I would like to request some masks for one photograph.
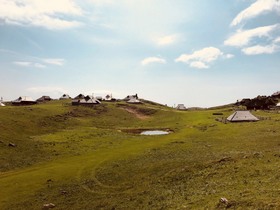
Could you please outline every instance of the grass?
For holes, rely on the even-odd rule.
[[[106,103],[91,108],[70,106],[70,102],[53,101],[49,103],[26,107],[4,107],[0,109],[0,126],[1,130],[0,145],[0,209],[40,209],[46,203],[54,203],[57,209],[223,209],[227,208],[238,209],[275,209],[280,208],[279,196],[280,192],[279,172],[280,148],[280,115],[276,112],[253,112],[258,116],[262,116],[264,120],[253,123],[232,123],[224,124],[216,121],[214,113],[222,113],[225,117],[232,113],[232,107],[219,107],[215,109],[180,112],[157,104],[149,103],[138,105],[128,105],[124,103]],[[173,133],[162,136],[142,136],[129,131],[154,128],[171,129]],[[230,200],[226,205],[218,201],[222,196]],[[139,118],[134,112],[128,112],[124,107],[147,117]],[[8,146],[9,142],[16,144],[16,148]]]

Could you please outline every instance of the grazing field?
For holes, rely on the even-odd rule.
[[[92,107],[83,107],[71,106],[69,101],[53,101],[48,103],[31,106],[14,107],[10,106],[0,108],[0,209],[42,209],[44,204],[54,203],[56,209],[205,209],[280,209],[280,113],[259,111],[252,113],[263,120],[252,123],[220,123],[217,118],[227,117],[233,112],[233,108],[229,106],[208,110],[180,111],[150,103],[131,105],[122,102],[108,103]],[[138,131],[156,129],[171,130],[169,135],[149,136],[139,135]],[[229,202],[219,202],[223,196]]]

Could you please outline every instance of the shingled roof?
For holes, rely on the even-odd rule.
[[[250,111],[237,111],[235,112],[227,118],[228,121],[233,122],[237,122],[252,121],[258,121],[259,119],[253,115],[252,115]]]
[[[30,105],[38,103],[31,98],[32,97],[26,96],[20,96],[20,97],[13,101],[12,102],[13,105]]]

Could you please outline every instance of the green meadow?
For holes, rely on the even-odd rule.
[[[71,101],[53,101],[48,103],[31,106],[8,106],[0,108],[0,210],[23,209],[42,209],[44,204],[53,203],[56,209],[218,209],[280,209],[280,113],[276,111],[253,111],[254,115],[263,119],[257,122],[235,123],[221,123],[216,118],[225,118],[233,112],[234,107],[228,106],[205,110],[179,111],[153,103],[147,103],[136,105],[129,105],[123,102],[104,102],[98,106],[91,107],[71,106]],[[171,130],[169,135],[148,136],[140,135],[140,131],[154,129]],[[226,198],[229,202],[220,202],[220,198]],[[217,112],[223,115],[212,115]]]

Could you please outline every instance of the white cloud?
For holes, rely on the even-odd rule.
[[[28,67],[32,65],[32,63],[30,62],[20,61],[16,61],[12,63],[15,63],[13,64],[24,67]]]
[[[18,61],[12,62],[16,65],[24,67],[29,67],[42,68],[46,68],[47,66],[41,63],[36,62],[35,60],[39,61],[40,62],[44,62],[42,63],[48,64],[60,66],[63,66],[65,61],[64,59],[46,59],[36,58],[34,57],[33,61]]]
[[[37,68],[46,68],[46,66],[42,64],[38,63],[34,63],[33,66]]]
[[[65,60],[64,59],[56,58],[48,58],[46,59],[42,59],[42,61],[48,64],[56,65],[61,66],[63,66],[65,62]]]
[[[166,60],[162,58],[156,57],[150,57],[143,59],[141,62],[141,63],[143,66],[153,63],[158,63],[165,64],[166,62]]]
[[[280,11],[280,1],[278,0],[257,0],[256,2],[252,4],[247,8],[239,13],[234,19],[231,24],[233,26],[235,26],[244,21],[255,17],[264,13],[270,12],[273,11]]]
[[[95,13],[91,15],[96,25],[101,26],[107,25],[119,34],[127,38],[132,39],[130,38],[153,41],[157,44],[158,36],[167,35],[169,36],[173,34],[176,27],[187,20],[191,18],[192,8],[183,8],[181,4],[175,4],[171,1],[149,0],[105,0],[86,0],[93,3],[90,7],[94,8]],[[166,39],[160,42],[165,43]],[[172,42],[171,40],[166,42]],[[88,11],[92,13],[89,9]]]
[[[176,59],[175,61],[178,62],[182,62],[190,64],[192,63],[191,67],[201,67],[208,68],[207,64],[211,63],[211,62],[216,60],[221,56],[224,54],[217,48],[213,47],[208,47],[197,51],[191,54],[183,54]]]
[[[225,58],[229,59],[234,57],[234,55],[232,54],[227,54],[226,53]]]
[[[12,0],[0,0],[0,20],[2,19],[7,24],[13,24],[29,26],[37,26],[44,27],[50,29],[65,29],[79,26],[81,23],[70,18],[74,17],[83,15],[82,9],[71,0],[47,0],[49,1],[41,0],[22,0],[18,1]]]
[[[23,67],[27,67],[42,68],[46,68],[46,66],[42,64],[38,63],[31,62],[27,61],[17,61],[13,62],[15,65]]]
[[[274,41],[274,43],[280,43],[280,37],[277,37]]]
[[[265,46],[258,45],[254,46],[242,49],[242,52],[247,55],[251,55],[266,54],[272,54],[278,51],[279,51],[279,47],[275,45],[269,45]]]
[[[157,45],[162,46],[170,45],[178,41],[179,37],[179,35],[177,34],[172,34],[174,35],[163,36],[156,39],[156,41]]]
[[[77,21],[70,21],[64,20],[57,18],[52,18],[47,16],[43,16],[38,18],[37,18],[33,20],[32,24],[36,26],[40,26],[45,27],[48,29],[52,30],[61,29],[67,29],[77,27],[82,25],[83,24]]]
[[[88,2],[92,3],[97,6],[111,5],[115,2],[112,0],[88,0]]]
[[[231,36],[226,40],[225,39],[224,44],[230,46],[234,46],[239,47],[247,45],[251,42],[252,39],[258,37],[258,38],[265,37],[270,37],[270,35],[273,31],[279,27],[278,23],[274,25],[272,25],[260,27],[248,30],[242,31],[243,30],[238,30],[235,34]]]
[[[201,69],[206,69],[210,67],[204,63],[200,61],[195,61],[190,63],[190,67]]]

